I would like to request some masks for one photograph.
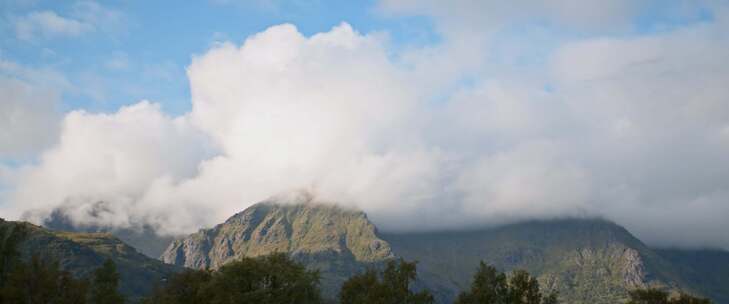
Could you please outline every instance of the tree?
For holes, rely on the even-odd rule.
[[[88,290],[88,282],[85,280],[81,280],[75,279],[68,271],[62,271],[57,280],[58,291],[57,296],[57,303],[72,304],[84,304],[86,301]]]
[[[493,267],[481,262],[472,282],[471,289],[460,294],[455,303],[458,304],[558,304],[557,293],[551,293],[545,296],[541,293],[538,281],[527,272],[522,270],[517,270],[513,272],[509,281],[504,273],[498,271]]]
[[[671,299],[669,303],[676,304],[709,304],[713,303],[708,299],[695,297],[684,293],[680,293],[679,297]]]
[[[509,303],[516,304],[540,304],[542,301],[542,294],[540,293],[538,281],[527,272],[523,270],[517,270],[512,273],[512,276],[509,282]]]
[[[630,300],[627,304],[709,304],[712,302],[708,299],[695,297],[684,293],[682,293],[677,297],[670,298],[668,292],[653,288],[647,289],[639,289],[629,292]]]
[[[1,291],[3,303],[44,304],[48,303],[63,304],[81,304],[85,303],[86,291],[86,283],[72,277],[70,273],[60,270],[58,263],[54,261],[48,262],[41,259],[38,255],[34,255],[28,264],[22,263],[18,263],[7,277],[7,281]]]
[[[456,303],[465,304],[489,303],[500,304],[505,304],[509,295],[509,290],[505,274],[498,271],[493,267],[488,265],[481,261],[478,270],[474,276],[470,292],[462,292],[457,298]]]
[[[207,294],[208,285],[212,277],[212,272],[205,270],[196,270],[188,269],[170,277],[164,285],[155,289],[150,297],[146,299],[143,303],[156,304],[196,304],[209,303],[210,298]]]
[[[238,261],[224,265],[213,275],[206,293],[210,295],[211,303],[218,304],[249,303],[320,303],[321,299],[318,285],[319,281],[319,275],[317,271],[309,271],[302,265],[291,260],[286,253],[275,253],[270,255],[256,258],[244,258]]]
[[[415,293],[410,290],[410,284],[416,279],[416,262],[409,263],[400,259],[396,261],[392,260],[388,262],[383,272],[379,274],[374,269],[370,269],[361,274],[356,275],[352,277],[343,284],[340,293],[340,302],[343,304],[362,304],[367,303],[398,304],[425,304],[434,302],[432,295],[426,290]]]
[[[117,304],[124,303],[124,297],[118,292],[119,276],[115,264],[111,259],[107,259],[94,273],[93,276],[90,294],[90,299],[92,304]]]
[[[26,229],[24,225],[0,225],[0,290],[7,281],[7,277],[12,270],[14,265],[19,262],[19,255],[17,251],[17,246],[25,237],[26,233]]]
[[[262,303],[278,304],[288,303],[317,304],[322,302],[319,291],[319,274],[315,271],[309,271],[302,265],[290,259],[288,255],[283,253],[276,253],[271,255],[254,258],[245,258],[225,265],[213,272],[208,271],[188,270],[172,276],[167,283],[156,290],[153,295],[146,299],[145,303],[165,304],[169,303],[182,304],[190,303],[203,304]]]

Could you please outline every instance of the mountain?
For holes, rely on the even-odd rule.
[[[139,227],[131,228],[108,227],[95,225],[75,225],[66,213],[66,209],[62,208],[57,208],[51,212],[47,219],[41,225],[51,230],[68,231],[90,233],[109,233],[135,248],[142,253],[149,257],[158,258],[175,238],[174,236],[162,236],[156,233],[154,229],[148,225],[139,225]],[[94,216],[92,213],[87,216]]]
[[[502,226],[497,228],[463,231],[393,234],[381,235],[391,246],[396,254],[408,260],[417,260],[420,275],[425,285],[436,293],[436,297],[443,301],[453,299],[459,291],[468,288],[473,274],[481,260],[507,272],[516,269],[524,269],[537,276],[543,288],[558,291],[562,300],[569,303],[619,303],[625,300],[629,289],[653,286],[677,290],[688,286],[673,265],[646,246],[623,228],[613,223],[598,219],[565,219],[546,221],[532,221]]]
[[[215,269],[228,262],[244,256],[254,257],[277,252],[289,252],[294,259],[312,268],[318,269],[322,275],[321,286],[324,294],[330,298],[334,297],[340,286],[348,277],[378,263],[393,257],[389,244],[378,237],[376,229],[363,212],[345,209],[329,205],[310,203],[290,205],[281,205],[270,202],[263,202],[250,207],[211,229],[204,229],[183,239],[173,242],[160,258],[165,262],[176,265],[199,269]]]
[[[106,233],[83,233],[52,231],[26,222],[5,221],[0,218],[0,247],[4,248],[9,236],[14,234],[22,236],[18,243],[16,249],[22,259],[29,260],[31,256],[37,255],[44,259],[59,261],[60,269],[68,271],[76,277],[85,278],[89,277],[107,258],[111,258],[116,264],[120,277],[120,292],[133,302],[150,292],[156,283],[160,282],[173,273],[181,270],[181,268],[163,263],[157,260],[149,258],[110,234]]]
[[[380,233],[363,212],[309,201],[299,204],[278,204],[273,200],[251,206],[211,229],[205,229],[172,243],[161,258],[164,262],[198,269],[215,268],[242,256],[258,256],[278,251],[287,252],[307,266],[321,271],[323,291],[326,297],[335,297],[341,283],[353,274],[395,257],[418,261],[418,280],[415,288],[429,288],[440,303],[450,303],[461,290],[468,288],[479,261],[483,260],[504,271],[524,269],[537,276],[543,288],[559,291],[561,299],[568,303],[620,303],[626,299],[628,290],[640,287],[658,287],[675,291],[682,290],[712,297],[718,303],[725,303],[729,291],[726,267],[721,271],[699,263],[690,252],[680,253],[649,248],[625,229],[609,221],[598,219],[570,219],[524,222],[494,228],[471,230],[410,233]],[[721,252],[708,263],[726,263],[727,252]],[[710,274],[709,278],[699,281],[706,274]]]
[[[658,254],[676,266],[678,271],[682,278],[689,282],[694,289],[707,296],[713,299],[718,303],[729,303],[729,252],[723,250],[713,249],[696,250],[676,249],[654,249]]]

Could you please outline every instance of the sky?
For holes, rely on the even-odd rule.
[[[361,209],[384,231],[431,230],[498,225],[525,220],[570,217],[603,217],[622,225],[653,246],[729,248],[729,122],[729,1],[576,0],[456,1],[266,1],[68,1],[0,0],[0,217],[43,223],[54,209],[63,211],[75,224],[133,228],[149,225],[162,234],[188,233],[215,224],[253,204],[266,199],[295,200],[306,192],[320,201]]]

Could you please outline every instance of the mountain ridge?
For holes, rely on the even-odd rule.
[[[394,257],[387,243],[377,237],[376,229],[363,212],[329,205],[314,203],[281,205],[270,202],[262,202],[252,206],[210,229],[203,229],[183,239],[174,241],[163,254],[160,259],[166,263],[198,269],[215,269],[226,263],[243,256],[255,257],[276,252],[287,252],[296,260],[320,271],[322,275],[322,288],[326,295],[332,296],[336,294],[341,284],[350,276],[369,267]]]
[[[160,261],[149,258],[123,242],[109,233],[84,233],[61,231],[54,231],[26,222],[6,221],[0,218],[0,244],[5,248],[7,239],[12,235],[21,231],[20,237],[15,249],[22,260],[29,260],[31,256],[36,255],[43,259],[58,261],[60,269],[68,271],[77,278],[87,278],[108,259],[112,259],[115,263],[120,276],[120,292],[133,302],[140,299],[151,291],[155,284],[159,284],[170,275],[182,269],[178,267],[165,264]]]
[[[673,262],[647,246],[623,227],[605,219],[587,218],[575,219],[535,220],[495,227],[460,230],[405,233],[379,232],[362,211],[312,202],[278,204],[274,199],[251,206],[211,229],[205,229],[171,244],[161,259],[166,262],[200,269],[217,267],[239,256],[254,256],[278,251],[287,252],[310,268],[322,270],[324,292],[329,297],[335,297],[339,285],[351,275],[373,265],[380,265],[386,260],[397,257],[418,261],[418,279],[416,289],[429,288],[440,303],[447,303],[453,300],[459,291],[467,288],[479,261],[483,260],[507,272],[517,269],[524,269],[536,275],[546,289],[559,291],[563,300],[570,303],[613,303],[627,300],[627,291],[635,288],[658,287],[668,290],[696,293],[714,290],[710,295],[716,300],[722,299],[729,291],[721,288],[700,288],[688,281],[684,271]],[[353,218],[364,230],[347,230],[345,225],[331,223],[344,223]],[[380,249],[378,255],[355,249],[367,249],[370,245]],[[715,280],[713,285],[729,281]],[[353,244],[366,244],[369,246],[349,246]],[[355,231],[367,231],[361,235]]]

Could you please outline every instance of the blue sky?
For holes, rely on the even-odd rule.
[[[147,99],[163,104],[164,110],[176,116],[190,110],[188,82],[184,70],[195,54],[202,54],[217,42],[226,41],[240,43],[247,37],[276,24],[292,23],[305,35],[323,32],[342,22],[347,22],[360,32],[367,33],[375,31],[387,32],[391,36],[393,45],[420,45],[437,43],[440,34],[434,30],[432,17],[416,14],[390,14],[379,9],[376,1],[254,1],[100,1],[96,2],[50,1],[19,1],[5,0],[1,3],[3,18],[0,30],[0,58],[35,68],[51,68],[61,72],[76,89],[64,94],[62,111],[82,108],[92,111],[115,111],[119,106]],[[527,43],[524,53],[516,59],[515,64],[540,64],[556,45],[568,39],[593,35],[600,35],[602,31],[587,31],[577,28],[560,28],[536,18],[528,22],[511,25],[499,33],[497,41]],[[89,21],[96,28],[79,34],[44,36],[40,34],[24,39],[18,37],[17,21],[33,12],[50,11],[63,18],[82,19],[78,4],[93,3],[103,12],[95,11],[102,19]],[[633,19],[631,29],[623,34],[632,35],[650,34],[711,19],[711,12],[698,6],[689,14],[676,14],[677,7],[686,6],[683,1],[657,1],[648,5]],[[114,20],[104,20],[103,13],[111,14]],[[495,60],[503,60],[496,51]]]
[[[25,40],[17,36],[17,19],[37,11],[51,11],[64,18],[72,19],[78,16],[77,5],[84,2],[60,1],[2,1],[4,16],[1,29],[0,58],[36,68],[50,67],[61,72],[78,90],[64,94],[62,109],[66,111],[82,107],[90,111],[115,111],[119,106],[147,99],[163,104],[164,110],[176,116],[190,110],[189,91],[185,69],[195,54],[202,54],[216,43],[227,41],[240,43],[247,37],[276,24],[287,23],[295,24],[301,32],[307,35],[325,31],[345,21],[361,32],[388,31],[397,43],[427,43],[434,38],[429,20],[424,17],[391,18],[377,12],[373,1],[296,1],[292,3],[257,1],[243,1],[236,3],[209,1],[124,1],[100,1],[94,3],[114,16],[115,20],[93,20],[98,23],[95,30],[71,36],[58,35],[47,37],[40,35]]]

